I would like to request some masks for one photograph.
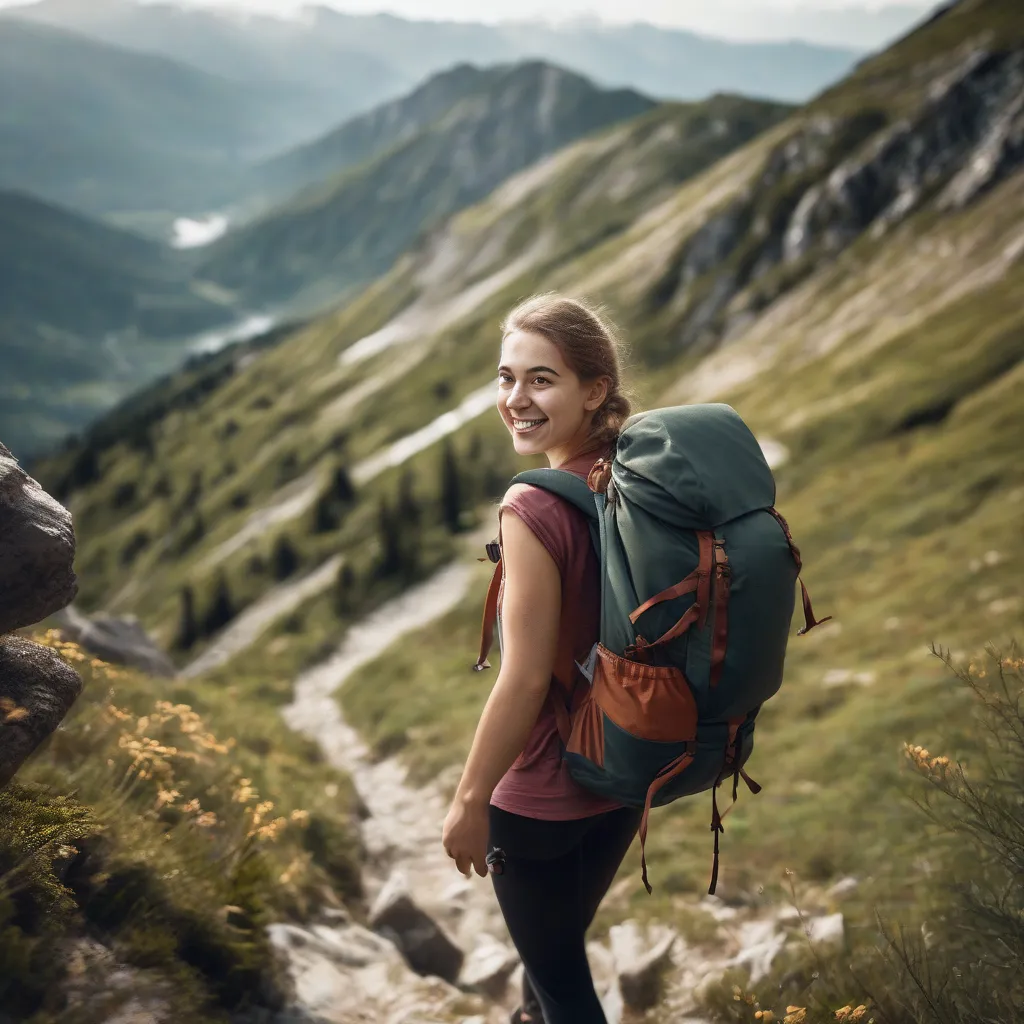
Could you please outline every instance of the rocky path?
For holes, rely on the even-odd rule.
[[[382,607],[351,629],[333,656],[296,679],[294,700],[283,712],[290,726],[317,741],[331,763],[350,775],[367,812],[361,831],[368,856],[364,882],[371,911],[368,929],[336,912],[309,928],[281,924],[271,927],[274,942],[288,954],[301,1011],[329,1024],[456,1024],[501,1024],[515,1001],[519,969],[489,884],[475,876],[467,880],[458,875],[440,845],[440,831],[448,803],[445,778],[423,788],[409,785],[403,765],[395,758],[375,762],[359,736],[345,720],[336,695],[347,679],[404,635],[439,619],[463,600],[478,566],[456,562]],[[696,1013],[696,992],[730,968],[743,967],[755,984],[789,941],[807,941],[798,915],[791,908],[737,907],[709,898],[680,908],[678,917],[700,918],[701,944],[690,946],[676,928],[627,921],[612,928],[606,941],[590,943],[589,954],[610,1024],[653,1018],[678,1024],[706,1024]],[[817,943],[842,941],[842,915],[821,913],[807,922]],[[609,901],[621,900],[635,880],[623,878],[613,889]]]

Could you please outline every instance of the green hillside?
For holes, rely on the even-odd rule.
[[[530,63],[485,71],[471,95],[461,91],[457,78],[450,89],[451,105],[428,101],[434,116],[427,125],[405,138],[399,136],[389,150],[298,195],[295,199],[217,242],[202,269],[203,276],[250,296],[283,300],[300,296],[333,295],[384,272],[416,238],[459,209],[485,196],[511,175],[582,135],[650,109],[654,102],[631,91],[606,92],[575,75],[550,65]]]
[[[936,866],[903,789],[901,744],[911,742],[954,755],[976,749],[966,698],[927,650],[934,641],[967,663],[989,642],[1005,647],[1024,622],[1019,583],[1022,567],[1024,386],[1024,156],[1019,146],[1024,33],[1016,0],[964,0],[785,121],[750,102],[720,97],[707,105],[665,106],[585,138],[528,168],[430,234],[349,304],[262,353],[231,354],[184,382],[144,431],[108,431],[33,469],[76,515],[83,606],[133,613],[182,661],[204,651],[226,623],[278,584],[342,555],[336,584],[279,621],[232,661],[187,683],[199,709],[230,683],[255,710],[287,702],[296,673],[326,657],[351,622],[465,551],[467,532],[493,523],[493,502],[516,465],[504,426],[478,399],[493,379],[499,318],[515,300],[538,289],[561,289],[606,301],[631,343],[631,369],[643,405],[727,400],[775,454],[778,501],[801,549],[816,610],[835,621],[791,643],[785,688],[763,710],[750,771],[766,790],[743,798],[728,820],[721,887],[728,901],[756,904],[762,889],[777,893],[784,868],[819,886],[851,873],[863,881],[854,902],[843,905],[852,946],[878,941],[877,904],[898,915],[923,898]],[[417,782],[437,778],[463,758],[490,679],[470,671],[488,568],[456,609],[361,670],[338,695],[346,715],[380,755],[400,754]],[[649,900],[636,879],[619,909],[641,917],[681,914],[708,884],[710,799],[658,810],[647,845],[655,896]],[[389,463],[380,453],[461,407],[466,421],[457,432]]]
[[[34,452],[97,415],[154,373],[177,363],[178,354],[168,343],[222,324],[233,318],[232,309],[201,294],[190,286],[187,265],[164,247],[19,193],[0,191],[0,233],[6,241],[0,254],[0,345],[6,370],[0,383],[0,436],[18,452]]]

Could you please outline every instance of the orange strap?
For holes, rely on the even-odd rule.
[[[694,759],[694,753],[688,750],[667,765],[652,783],[647,792],[644,808],[639,830],[642,858],[642,880],[649,895],[654,891],[648,880],[645,845],[648,829],[648,822],[653,798],[663,786],[677,776],[691,764]]]
[[[498,560],[488,590],[483,615],[479,655],[473,670],[480,671],[491,667],[488,658],[489,653],[493,643],[494,632],[498,611],[498,598],[502,577],[502,561]]]
[[[801,588],[805,625],[798,631],[798,635],[804,635],[816,626],[831,620],[831,615],[819,620],[815,618],[811,604],[810,598],[802,579],[799,579]],[[787,522],[784,518],[773,506],[766,510],[771,513],[783,530],[792,555],[796,563],[798,574],[802,569],[802,560],[799,550],[795,544]]]

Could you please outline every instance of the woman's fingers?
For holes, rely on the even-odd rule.
[[[467,853],[460,853],[455,856],[457,869],[462,874],[468,878],[471,874],[473,866],[473,860]]]

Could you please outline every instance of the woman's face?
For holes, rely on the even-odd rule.
[[[546,454],[551,466],[557,466],[573,456],[587,440],[593,415],[606,398],[608,381],[604,378],[589,383],[582,381],[566,363],[557,346],[539,334],[523,331],[512,331],[503,340],[498,377],[497,407],[512,437],[517,453],[523,455]]]

